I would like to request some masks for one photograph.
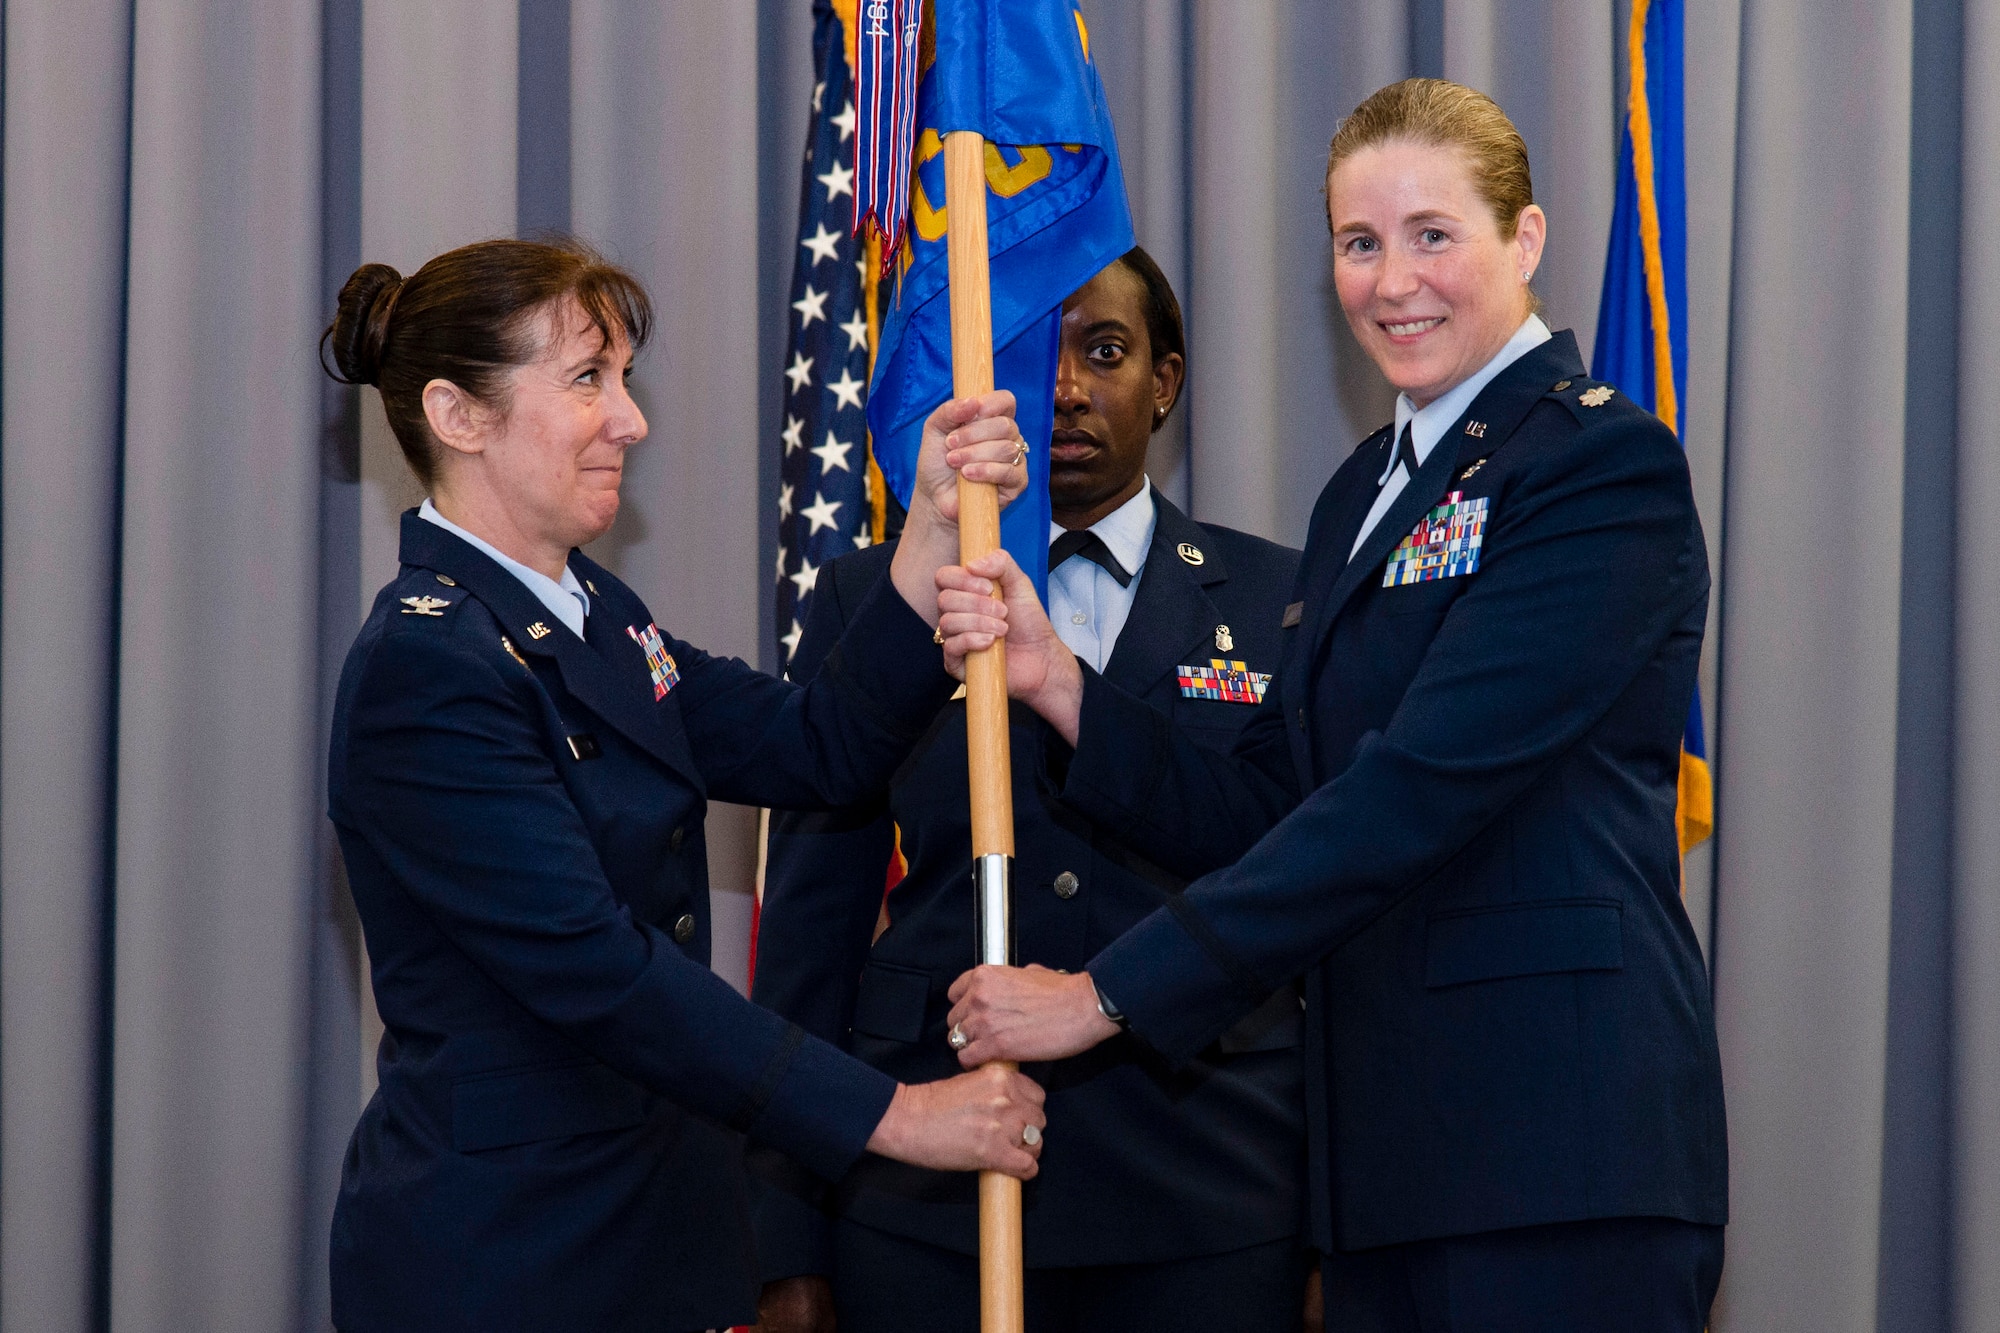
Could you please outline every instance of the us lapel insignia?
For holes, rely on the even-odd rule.
[[[1197,547],[1190,543],[1182,542],[1177,547],[1177,553],[1182,560],[1189,565],[1198,567],[1204,563],[1205,558],[1203,552]]]
[[[656,701],[662,700],[679,681],[677,665],[666,649],[662,637],[654,624],[650,622],[643,632],[628,625],[627,634],[639,645],[646,656]]]
[[[1183,697],[1254,705],[1262,701],[1271,678],[1268,673],[1249,671],[1245,662],[1210,659],[1209,665],[1204,667],[1185,665],[1176,667],[1177,680]]]
[[[443,609],[452,605],[451,601],[426,595],[399,599],[403,606],[403,614],[442,617]]]
[[[1583,406],[1593,408],[1600,407],[1609,401],[1613,395],[1613,389],[1607,385],[1600,385],[1582,393],[1577,401]]]
[[[1233,639],[1230,629],[1227,625],[1217,625],[1215,632],[1214,639],[1216,651],[1227,652],[1233,649]]]
[[[1480,421],[1468,421],[1464,433],[1468,436],[1475,438],[1483,438],[1487,430],[1487,424]]]
[[[1416,525],[1392,552],[1388,560],[1382,587],[1391,587],[1475,573],[1479,565],[1489,496],[1466,501],[1460,491],[1452,491]]]
[[[551,634],[552,630],[543,622],[538,621],[530,624],[526,628],[530,638],[537,641]]]

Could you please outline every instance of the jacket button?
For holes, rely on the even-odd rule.
[[[1307,729],[1305,714],[1303,708],[1296,709],[1296,725],[1301,732],[1305,732]]]
[[[685,835],[684,828],[677,827],[672,830],[669,840],[669,847],[671,852],[679,852],[683,846]]]
[[[673,928],[673,936],[677,943],[685,944],[692,940],[696,932],[696,920],[692,914],[683,914],[675,922]]]
[[[1066,900],[1071,898],[1077,893],[1079,886],[1079,879],[1073,872],[1065,871],[1059,874],[1054,881],[1053,888],[1058,897]]]

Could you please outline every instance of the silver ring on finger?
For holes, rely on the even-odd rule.
[[[947,1039],[948,1046],[955,1051],[961,1051],[969,1045],[970,1039],[964,1031],[962,1025],[954,1024],[950,1030]]]
[[[1039,1145],[1042,1140],[1042,1132],[1038,1127],[1032,1124],[1028,1124],[1023,1126],[1022,1135],[1022,1142],[1024,1146],[1033,1147]]]
[[[1017,447],[1015,456],[1011,461],[1010,466],[1019,465],[1024,462],[1029,453],[1029,448],[1024,441],[1017,441]]]

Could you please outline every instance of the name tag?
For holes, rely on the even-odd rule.
[[[591,733],[578,733],[564,737],[574,759],[582,761],[598,758],[602,753],[600,744]]]

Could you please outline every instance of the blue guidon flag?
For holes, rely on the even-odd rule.
[[[922,22],[911,62],[908,41],[878,61],[864,47],[872,12],[880,8],[888,37],[906,37],[918,4],[861,0],[864,48],[860,60],[858,154],[889,166],[868,200],[855,200],[856,225],[878,228],[883,244],[882,325],[867,409],[878,463],[889,489],[907,506],[923,419],[952,393],[943,135],[963,129],[984,136],[996,385],[1016,394],[1019,427],[1029,448],[1029,490],[1002,514],[1002,542],[1046,597],[1050,510],[1047,483],[1061,304],[1068,295],[1133,246],[1133,229],[1112,125],[1082,12],[1072,0],[934,0]],[[909,104],[896,81],[914,82],[914,147],[900,153],[900,108]],[[895,201],[907,199],[907,232]]]
[[[798,242],[794,257],[780,440],[775,620],[782,661],[788,664],[795,651],[820,569],[838,554],[868,545],[873,538],[865,403],[870,362],[868,299],[870,266],[865,247],[850,236],[855,187],[854,155],[856,117],[842,19],[834,4],[821,0],[815,5],[815,81],[808,141],[801,178]]]

